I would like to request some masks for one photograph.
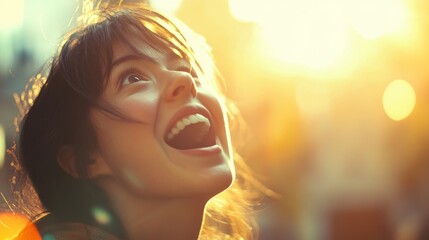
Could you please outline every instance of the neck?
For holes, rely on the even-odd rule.
[[[119,217],[124,227],[129,239],[133,240],[138,239],[176,239],[180,240],[197,239],[199,235],[203,219],[204,210],[207,199],[202,197],[188,198],[155,198],[143,197],[130,194],[124,187],[109,182],[109,187],[104,189],[109,196],[113,208]]]

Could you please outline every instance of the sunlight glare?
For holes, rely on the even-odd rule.
[[[409,116],[412,112],[415,106],[416,98],[415,92],[412,86],[407,81],[398,79],[391,82],[386,88],[384,92],[383,99],[383,106],[386,113],[392,120],[399,121],[404,119]]]
[[[272,12],[274,13],[271,17],[266,16],[268,20],[270,17],[272,21],[260,21],[261,31],[263,38],[271,50],[273,57],[287,63],[298,64],[303,66],[317,69],[324,68],[331,66],[338,62],[344,54],[346,49],[347,41],[346,25],[343,19],[341,8],[336,5],[313,0],[308,0],[304,1],[286,1],[278,2]],[[274,21],[273,17],[278,18]]]
[[[349,4],[348,8],[350,21],[355,31],[361,36],[366,39],[374,39],[384,35],[394,33],[403,30],[407,22],[407,10],[404,4],[403,0],[349,0]]]
[[[263,3],[261,1],[253,0],[229,0],[228,2],[230,11],[232,16],[236,19],[242,22],[257,22],[259,17],[262,13],[262,12],[260,8]]]
[[[153,8],[158,10],[169,14],[173,14],[178,10],[182,3],[182,0],[150,0],[150,3]]]
[[[408,24],[409,12],[403,0],[302,0],[298,1],[288,0],[279,1],[275,0],[267,0],[263,2],[254,0],[229,0],[229,6],[232,16],[239,21],[246,22],[254,22],[259,28],[260,45],[267,56],[281,63],[286,63],[312,69],[328,69],[343,64],[347,65],[347,59],[353,50],[352,34],[353,30],[366,39],[374,39],[388,34],[401,33]]]

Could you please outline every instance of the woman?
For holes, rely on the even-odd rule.
[[[134,4],[122,4],[118,6],[101,6],[80,18],[80,25],[66,37],[58,55],[54,57],[46,78],[39,76],[34,79],[26,95],[31,106],[22,121],[19,145],[19,157],[20,163],[31,181],[46,214],[35,223],[43,238],[67,239],[252,239],[255,229],[247,213],[248,201],[244,192],[246,174],[240,168],[236,176],[225,104],[217,90],[213,63],[202,40],[177,20],[171,20],[142,5]],[[24,230],[20,237],[24,240],[28,231]],[[236,158],[237,167],[245,168]]]

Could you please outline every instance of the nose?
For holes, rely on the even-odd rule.
[[[195,84],[193,79],[191,75],[185,72],[175,72],[173,78],[169,80],[168,85],[165,90],[163,96],[164,94],[164,99],[167,101],[175,101],[179,99],[192,97],[196,97],[197,96],[197,92]]]

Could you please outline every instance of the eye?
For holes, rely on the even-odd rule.
[[[121,82],[121,86],[126,86],[124,85],[132,84],[138,82],[140,82],[149,81],[150,79],[144,75],[140,73],[136,72],[125,72],[120,79]]]

